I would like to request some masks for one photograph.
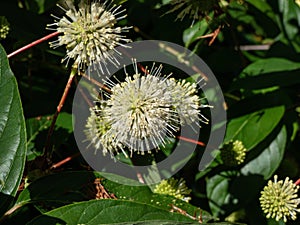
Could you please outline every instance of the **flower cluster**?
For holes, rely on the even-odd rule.
[[[266,218],[273,218],[278,221],[282,219],[286,222],[288,218],[295,220],[296,218],[296,214],[300,212],[300,209],[297,208],[299,203],[300,203],[300,199],[297,194],[298,192],[299,186],[295,185],[288,177],[283,181],[283,180],[278,181],[278,177],[276,174],[274,177],[274,182],[269,179],[267,186],[266,185],[261,193],[260,202],[262,210],[266,213]]]
[[[169,195],[181,200],[188,202],[191,198],[187,196],[191,193],[191,190],[186,186],[185,182],[182,178],[179,180],[173,178],[169,178],[171,179],[163,180],[158,184],[155,187],[153,192],[159,194]]]
[[[239,165],[244,162],[246,156],[246,152],[247,150],[244,146],[242,142],[238,140],[234,141],[231,141],[227,143],[224,144],[221,149],[221,158],[224,164],[228,166],[235,166]]]
[[[9,22],[7,21],[6,17],[2,16],[0,16],[0,40],[3,39],[5,39],[7,36],[9,32],[10,28],[9,26],[10,26]]]
[[[103,108],[94,107],[90,116],[87,122],[86,130],[87,138],[93,143],[96,150],[101,148],[104,154],[108,152],[113,156],[120,148],[124,152],[122,146],[130,150],[131,154],[135,152],[143,154],[157,148],[161,145],[165,144],[169,137],[174,137],[174,132],[177,132],[181,126],[190,125],[194,122],[199,125],[198,121],[200,117],[205,118],[200,112],[200,108],[207,106],[201,105],[199,96],[197,94],[197,89],[196,85],[185,81],[177,81],[167,76],[160,77],[162,66],[158,67],[153,67],[143,75],[140,74],[137,68],[136,62],[134,62],[135,73],[131,76],[127,75],[124,82],[115,84],[111,81],[107,83],[112,93],[106,93],[108,99],[97,102]]]
[[[120,6],[113,6],[109,8],[104,4],[95,1],[88,5],[85,0],[81,0],[77,10],[72,1],[66,1],[68,8],[66,9],[61,6],[59,7],[65,11],[65,16],[61,18],[54,17],[57,19],[54,24],[49,24],[47,28],[55,27],[54,29],[62,34],[57,40],[50,43],[50,46],[55,48],[64,45],[66,46],[67,52],[63,61],[73,59],[74,61],[74,67],[82,68],[85,66],[89,66],[95,63],[100,65],[107,60],[114,64],[118,64],[118,61],[114,55],[114,53],[121,54],[115,50],[116,46],[120,45],[124,46],[124,43],[130,42],[130,39],[126,39],[121,33],[128,30],[131,27],[115,27],[116,23],[127,16],[123,14],[125,10],[119,11]]]

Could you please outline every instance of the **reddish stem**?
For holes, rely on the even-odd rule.
[[[57,163],[56,163],[49,168],[51,169],[56,169],[61,166],[75,158],[79,156],[80,154],[79,152],[62,160]]]
[[[205,143],[204,143],[200,141],[196,141],[196,140],[181,136],[177,136],[178,139],[186,141],[192,143],[194,143],[201,146],[205,146]]]
[[[50,148],[51,144],[50,143],[51,137],[53,133],[56,121],[59,114],[60,113],[63,106],[67,97],[69,91],[71,87],[71,85],[74,79],[77,69],[73,67],[67,83],[65,87],[65,89],[59,103],[57,107],[57,109],[52,119],[52,120],[47,136],[46,140],[45,147],[44,155],[50,156]]]
[[[11,53],[7,56],[9,58],[18,54],[30,48],[47,40],[58,35],[60,33],[56,31],[56,32],[50,34],[41,38],[41,39],[35,41],[17,50]]]
[[[293,184],[298,185],[300,184],[300,178]]]

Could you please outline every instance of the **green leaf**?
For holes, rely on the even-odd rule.
[[[33,118],[30,118],[26,120],[27,141],[27,160],[33,160],[36,156],[40,156],[41,155],[43,151],[42,150],[45,143],[44,139],[40,138],[37,138],[41,132],[48,129],[51,123],[51,118],[49,117],[37,117]]]
[[[51,224],[92,224],[90,225],[99,224],[143,224],[147,225],[152,224],[154,225],[159,224],[199,224],[199,221],[191,219],[179,213],[160,209],[147,204],[121,200],[104,199],[100,200],[96,200],[85,202],[77,203],[59,208],[51,211],[42,216],[36,218],[26,225]],[[229,225],[233,223],[222,222],[220,223],[208,223],[211,225]],[[206,225],[207,223],[200,223]]]
[[[269,4],[265,1],[248,0],[246,1],[254,6],[264,14],[268,16],[270,18],[275,22],[276,20],[276,16],[273,11],[273,10]]]
[[[158,221],[167,222],[187,222],[191,223],[194,222],[194,224],[198,223],[178,213],[174,213],[149,205],[143,203],[139,203],[123,200],[101,199],[103,200],[93,200],[86,202],[82,202],[69,205],[53,210],[44,215],[57,218],[68,224],[121,224],[142,222],[142,224],[154,223]],[[38,217],[32,221],[28,223],[28,225],[41,224],[41,220],[44,217]],[[47,222],[44,219],[43,222]]]
[[[240,79],[238,79],[232,83],[231,88],[230,86],[231,91],[235,90],[244,89],[259,89],[267,87],[280,86],[286,86],[293,85],[296,83],[300,83],[300,75],[299,77],[300,64],[299,62],[295,62],[282,58],[267,58],[269,59],[264,59],[254,62],[244,69],[240,75]]]
[[[37,156],[41,155],[43,153],[43,149],[48,131],[51,124],[51,116],[50,115],[46,116],[42,116],[26,119],[27,141],[27,160],[33,160]],[[54,144],[58,146],[66,142],[67,139],[73,130],[72,125],[72,115],[65,112],[61,112],[58,117],[55,126],[55,133],[53,134]]]
[[[264,74],[271,73],[275,72],[288,71],[299,69],[300,69],[300,63],[291,61],[284,58],[269,58],[267,59],[262,59],[251,64],[244,69],[241,74],[240,77],[254,76],[258,76]]]
[[[279,7],[279,9],[282,14],[282,28],[287,37],[292,43],[291,43],[297,52],[299,52],[300,50],[300,39],[298,33],[299,35],[300,17],[300,10],[299,6],[294,2],[296,1],[290,1],[280,0],[278,1]]]
[[[1,148],[0,155],[0,193],[9,196],[15,196],[17,192],[23,173],[26,156],[26,134],[24,116],[16,80],[9,66],[6,54],[2,46],[0,44],[0,106],[0,144]],[[3,202],[3,200],[0,200],[0,212]]]
[[[283,126],[281,130],[277,135],[277,136],[267,148],[256,157],[245,165],[241,170],[242,174],[246,175],[251,174],[256,174],[263,175],[264,179],[266,180],[270,178],[277,169],[279,166],[283,158],[286,143],[287,139],[287,135],[286,128]]]
[[[227,127],[226,135],[224,141],[225,142],[232,140],[241,140],[248,151],[254,147],[259,143],[266,137],[269,135],[279,122],[284,114],[284,106],[277,106],[275,107],[263,109],[243,116],[241,116],[230,120]]]
[[[208,29],[208,25],[206,21],[205,20],[197,22],[195,25],[187,29],[183,32],[183,42],[184,42],[186,47],[188,47],[195,41],[200,39],[198,38],[206,33]]]
[[[220,175],[216,175],[211,178],[207,180],[206,190],[207,192],[207,196],[209,200],[209,205],[213,215],[217,216],[217,215],[226,213],[225,212],[221,207],[223,205],[228,204],[230,200],[230,196],[228,192],[229,186],[229,179],[226,179],[226,176]]]

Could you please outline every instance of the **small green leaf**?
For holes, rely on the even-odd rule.
[[[15,196],[17,192],[23,173],[26,156],[26,136],[25,123],[17,83],[9,65],[6,54],[2,46],[0,44],[0,121],[0,144],[1,148],[0,155],[0,193],[9,196]],[[3,200],[0,200],[0,211],[2,211]]]
[[[184,42],[186,47],[189,47],[194,41],[199,40],[199,37],[203,35],[204,35],[208,28],[208,25],[206,21],[205,20],[197,22],[195,25],[187,29],[183,32],[183,42]]]

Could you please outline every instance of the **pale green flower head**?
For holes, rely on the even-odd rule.
[[[199,120],[202,122],[207,123],[208,119],[203,116],[200,112],[200,108],[208,107],[210,106],[201,104],[201,100],[197,92],[198,92],[196,83],[192,83],[185,80],[176,80],[173,78],[166,80],[170,89],[171,88],[173,105],[175,110],[178,114],[180,118],[181,125],[192,124],[190,123],[196,122],[200,127]]]
[[[113,158],[115,153],[117,153],[121,150],[126,156],[126,152],[123,149],[123,148],[122,144],[117,141],[113,136],[109,136],[108,137],[107,132],[110,128],[110,124],[105,120],[103,109],[103,105],[102,107],[94,106],[96,107],[90,108],[90,115],[87,120],[86,127],[84,131],[88,141],[90,141],[91,146],[92,144],[96,151],[101,150],[104,156],[109,153],[112,158]]]
[[[246,152],[247,150],[244,146],[242,142],[238,140],[234,141],[230,141],[224,144],[220,150],[221,152],[221,158],[224,164],[228,166],[235,166],[239,165],[244,162],[246,156]]]
[[[181,200],[188,202],[191,198],[188,196],[191,192],[191,190],[186,186],[185,182],[186,181],[181,178],[178,180],[172,177],[173,178],[165,179],[167,180],[163,180],[158,184],[156,185],[153,191],[155,193],[160,194],[169,195]]]
[[[300,211],[298,207],[300,202],[300,198],[298,198],[298,192],[299,186],[295,185],[292,180],[290,180],[287,176],[284,181],[282,180],[278,181],[278,177],[276,174],[274,177],[274,181],[269,180],[267,186],[266,185],[261,193],[261,197],[259,198],[261,207],[267,218],[273,218],[277,221],[282,220],[286,223],[288,219],[296,220],[297,215]]]
[[[50,46],[54,48],[61,46],[66,46],[66,56],[62,61],[73,59],[74,61],[73,67],[83,68],[85,66],[90,66],[95,63],[101,65],[102,62],[105,66],[107,59],[110,63],[117,64],[119,63],[113,53],[121,54],[114,49],[119,45],[123,46],[131,40],[125,38],[121,33],[128,31],[129,27],[116,27],[117,21],[126,17],[124,14],[125,10],[120,10],[120,6],[116,6],[108,7],[103,3],[95,1],[89,4],[83,0],[79,4],[77,9],[71,0],[67,0],[66,4],[68,8],[59,7],[66,12],[62,18],[55,17],[56,19],[55,23],[48,25],[48,28],[55,27],[54,29],[62,34],[58,38],[58,40],[51,42]]]
[[[10,29],[10,25],[6,18],[7,17],[1,16],[0,17],[0,40],[3,39],[5,39],[6,38],[8,34]]]

